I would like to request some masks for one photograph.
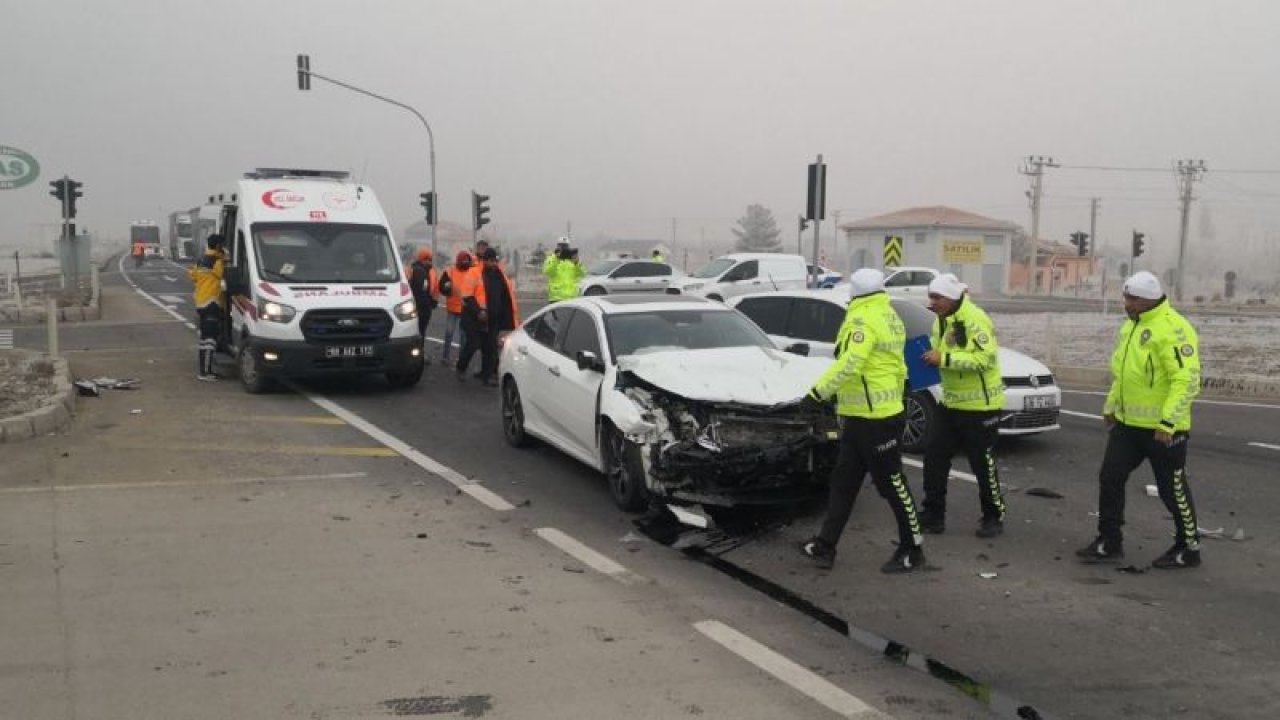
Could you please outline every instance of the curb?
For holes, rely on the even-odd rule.
[[[53,380],[56,394],[40,408],[10,418],[0,419],[0,443],[10,443],[34,438],[63,430],[70,425],[75,410],[75,389],[72,383],[68,362],[62,358],[53,358],[55,370]],[[13,350],[8,352],[30,356],[40,357],[44,354],[22,350]]]
[[[1203,376],[1201,380],[1201,393],[1206,396],[1220,398],[1247,398],[1280,399],[1280,382],[1266,379],[1253,379],[1234,377],[1219,377]],[[1051,367],[1057,381],[1103,388],[1109,387],[1111,376],[1109,369],[1059,366]]]

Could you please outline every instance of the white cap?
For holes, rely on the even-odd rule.
[[[959,280],[954,274],[947,273],[936,276],[928,285],[928,293],[942,296],[954,300],[959,300],[963,293],[967,290],[967,286]]]
[[[878,270],[870,268],[863,268],[852,273],[850,280],[850,297],[854,298],[884,290],[884,273]]]
[[[1158,300],[1164,296],[1160,282],[1154,274],[1148,271],[1139,271],[1128,278],[1123,285],[1123,293],[1135,297],[1152,300]]]

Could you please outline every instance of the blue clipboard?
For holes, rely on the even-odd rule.
[[[925,363],[920,357],[932,347],[928,335],[920,335],[907,339],[904,348],[904,354],[908,372],[908,385],[912,391],[917,391],[939,384],[941,380],[938,369]]]

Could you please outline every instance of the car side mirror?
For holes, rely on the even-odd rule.
[[[587,370],[599,372],[603,372],[604,368],[603,363],[595,353],[590,351],[581,350],[576,353],[576,363],[579,370]]]
[[[798,342],[790,345],[785,348],[784,351],[790,353],[802,356],[808,356],[810,352],[810,344],[803,342]]]

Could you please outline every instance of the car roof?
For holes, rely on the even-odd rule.
[[[886,276],[901,271],[926,271],[940,274],[942,273],[938,269],[924,266],[897,266],[890,269],[886,269],[885,272]]]
[[[657,294],[648,294],[614,294],[576,298],[556,304],[592,308],[605,315],[650,312],[690,310],[694,309],[720,311],[732,310],[723,304],[700,296]]]

